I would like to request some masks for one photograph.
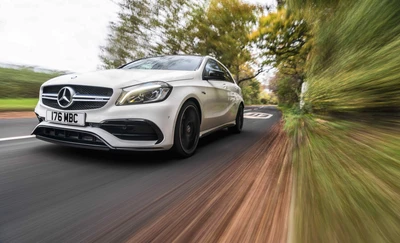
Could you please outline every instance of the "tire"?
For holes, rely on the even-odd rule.
[[[228,128],[228,131],[232,133],[237,134],[241,133],[243,127],[244,115],[244,108],[242,104],[240,104],[237,114],[236,118],[236,122],[235,126],[231,127]]]
[[[174,136],[174,144],[173,149],[178,156],[182,158],[186,158],[191,156],[194,154],[198,144],[200,131],[200,119],[198,107],[191,101],[187,101],[182,107],[178,115],[175,127]]]

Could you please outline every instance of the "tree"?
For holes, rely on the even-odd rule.
[[[302,19],[290,13],[283,7],[279,7],[277,11],[261,17],[259,21],[259,28],[251,34],[251,38],[261,51],[260,57],[263,59],[263,65],[275,67],[279,73],[278,80],[275,91],[277,93],[279,100],[287,104],[298,102],[301,85],[305,77],[305,65],[308,53],[310,52],[311,40],[307,23]]]
[[[244,64],[248,63],[254,60],[248,48],[250,42],[249,35],[253,26],[257,20],[256,13],[262,10],[261,8],[251,4],[245,3],[240,0],[211,0],[208,6],[205,8],[201,6],[194,11],[192,15],[192,19],[188,29],[192,31],[190,34],[194,42],[193,47],[193,52],[203,55],[212,55],[226,65],[229,70],[234,74],[236,80],[240,81],[243,76],[241,68]]]
[[[259,104],[260,102],[260,98],[259,96],[261,91],[260,90],[261,87],[260,82],[259,82],[255,79],[251,79],[241,84],[243,98],[245,102],[245,104],[249,105],[252,104]]]
[[[307,70],[308,90],[305,96],[305,101],[311,103],[314,111],[355,113],[360,112],[366,113],[371,112],[392,112],[397,114],[400,106],[400,98],[399,71],[400,55],[398,55],[400,47],[400,1],[386,0],[382,1],[370,0],[341,1],[325,0],[306,0],[302,1],[288,0],[288,7],[292,11],[302,15],[312,26],[313,46],[307,58]]]
[[[101,51],[100,58],[103,63],[103,68],[114,68],[133,60],[151,55],[170,54],[184,52],[188,44],[184,45],[184,40],[188,40],[186,28],[188,15],[192,8],[198,6],[194,1],[174,0],[162,0],[158,1],[144,0],[124,0],[119,3],[120,9],[118,16],[118,21],[110,23],[110,33],[108,36],[106,45],[101,47]]]
[[[247,104],[259,104],[260,102],[259,96],[261,91],[262,91],[262,86],[260,82],[254,78],[249,78],[244,81],[240,82],[239,85],[241,87],[243,96],[246,105]],[[246,63],[239,67],[241,71],[243,76],[247,77],[251,77],[251,75],[254,75],[254,71],[252,67],[248,64]]]
[[[278,8],[283,7],[285,4],[285,0],[277,0],[277,4]]]
[[[154,45],[151,49],[153,55],[172,54],[178,54],[180,53],[185,54],[193,52],[193,40],[188,33],[188,27],[192,12],[198,8],[204,8],[204,2],[200,1],[186,0],[160,0],[154,5],[154,9],[151,20],[153,26],[152,33],[154,41]]]
[[[276,11],[260,18],[259,23],[259,28],[251,34],[251,38],[261,50],[261,56],[264,60],[263,65],[271,65],[278,69],[282,73],[289,75],[296,75],[300,77],[304,76],[304,65],[311,45],[309,31],[307,24],[303,19],[297,19],[294,14],[289,14],[286,9],[281,8]]]
[[[301,85],[293,76],[281,74],[282,73],[277,73],[274,77],[269,80],[269,83],[268,88],[276,95],[277,99],[281,105],[290,106],[291,106],[299,102],[299,100]]]
[[[108,36],[107,43],[105,46],[100,47],[101,51],[100,58],[103,63],[102,68],[115,68],[124,64],[133,59],[142,57],[149,53],[146,52],[147,42],[147,38],[146,29],[148,25],[147,19],[149,19],[150,13],[150,6],[148,0],[139,1],[131,0],[125,0],[119,4],[120,8],[118,15],[119,20],[116,22],[111,22],[109,27],[111,32]]]
[[[107,45],[101,48],[102,52],[100,56],[105,68],[114,68],[132,60],[150,55],[177,54],[181,53],[207,55],[213,56],[222,62],[234,75],[237,81],[249,80],[258,75],[261,71],[249,73],[245,70],[255,59],[251,54],[249,48],[250,41],[249,35],[257,19],[257,13],[261,13],[262,7],[242,2],[242,0],[212,0],[206,3],[201,2],[178,0],[143,1],[131,0],[123,0],[120,6],[119,21],[110,25],[111,33],[108,38]]]
[[[260,94],[260,100],[262,104],[277,104],[278,102],[278,100],[275,94],[274,93],[270,93],[263,91]]]

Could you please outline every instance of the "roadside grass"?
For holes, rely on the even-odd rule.
[[[36,98],[22,98],[20,99],[0,99],[0,111],[33,111],[38,101],[38,99]]]
[[[31,82],[35,82],[42,83],[47,80],[56,76],[60,75],[62,73],[50,73],[36,72],[30,69],[26,69],[22,68],[23,69],[4,68],[0,68],[0,81],[3,81],[11,79],[20,81]]]
[[[323,119],[315,115],[297,114],[293,110],[283,109],[285,121],[285,129],[289,135],[294,146],[293,160],[295,184],[294,231],[294,239],[298,242],[397,242],[400,237],[400,146],[400,129],[395,123],[391,128],[357,122],[331,119]]]
[[[295,181],[294,238],[297,242],[399,242],[400,236],[400,109],[400,65],[400,1],[375,0],[332,1],[324,0],[287,0],[288,7],[294,12],[301,14],[312,28],[312,48],[307,58],[306,73],[308,88],[302,99],[313,115],[308,115],[295,110],[283,109],[284,116],[286,123],[285,128],[294,144],[293,159]]]
[[[46,73],[34,72],[33,70],[27,69],[0,68],[0,98],[33,98],[38,97],[39,91],[41,84],[50,79],[57,76],[61,75],[61,73]]]

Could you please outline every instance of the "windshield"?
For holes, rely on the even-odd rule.
[[[167,70],[194,71],[198,69],[202,61],[203,57],[199,56],[163,56],[161,57],[155,57],[140,59],[127,64],[120,68],[125,69],[146,69]]]

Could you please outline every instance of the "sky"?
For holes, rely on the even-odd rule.
[[[0,63],[6,63],[41,66],[45,68],[78,72],[82,72],[96,70],[101,63],[98,56],[100,52],[100,46],[106,44],[105,40],[107,36],[109,22],[117,19],[118,7],[114,0],[0,0]],[[275,3],[275,0],[246,0],[248,2],[268,4]]]

